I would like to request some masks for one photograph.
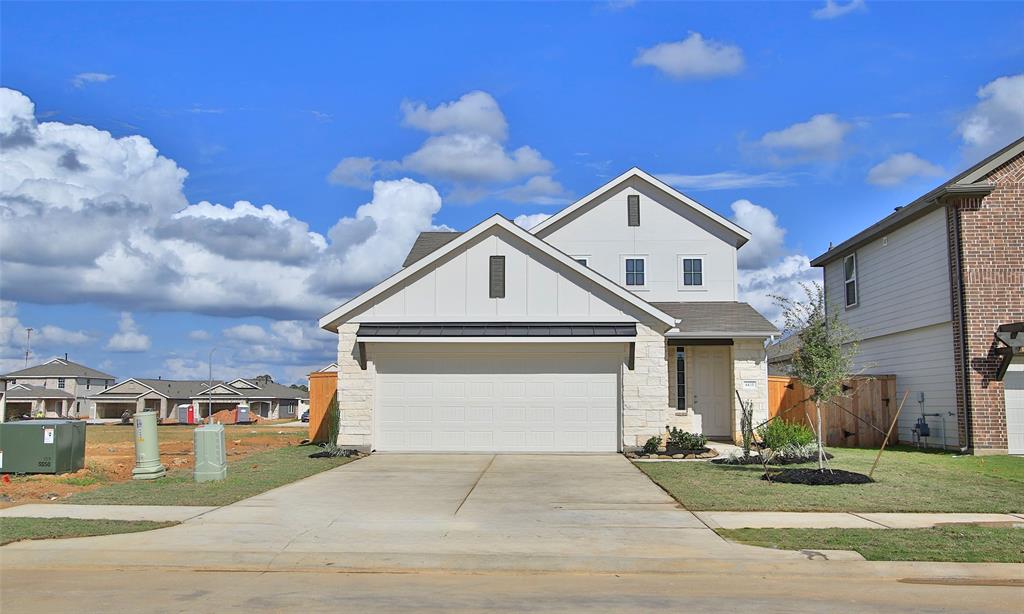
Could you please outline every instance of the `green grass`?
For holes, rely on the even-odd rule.
[[[719,534],[728,539],[751,545],[789,550],[854,550],[870,561],[923,561],[1024,563],[1024,529],[1003,527],[965,526],[947,526],[925,529],[746,529],[718,530]]]
[[[1024,458],[1004,456],[976,457],[903,449],[885,451],[874,475],[876,483],[860,485],[816,486],[770,483],[760,480],[763,471],[760,465],[730,466],[699,462],[677,463],[636,463],[637,467],[690,510],[713,511],[840,511],[863,512],[972,512],[1017,513],[1024,511]],[[835,457],[829,464],[834,468],[868,474],[877,451],[871,450],[830,448]],[[816,466],[812,464],[790,466]]]
[[[266,491],[350,462],[348,458],[311,459],[307,456],[318,449],[312,446],[291,446],[254,454],[228,464],[227,478],[222,481],[197,483],[193,481],[191,470],[169,470],[166,477],[154,480],[136,480],[114,484],[89,491],[78,493],[61,500],[61,503],[85,504],[138,505],[181,505],[222,506]]]
[[[47,539],[81,537],[145,531],[162,528],[178,524],[173,522],[107,520],[62,518],[34,518],[0,517],[0,545],[27,539]]]

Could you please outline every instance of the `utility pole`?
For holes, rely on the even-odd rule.
[[[28,368],[31,352],[31,333],[34,329],[30,327],[26,327],[26,340],[25,363],[25,367]]]

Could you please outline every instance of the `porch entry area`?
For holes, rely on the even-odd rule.
[[[733,408],[731,340],[680,340],[668,339],[666,344],[669,372],[669,404],[676,411],[672,425],[685,430],[701,433],[712,439],[732,440],[732,418]]]

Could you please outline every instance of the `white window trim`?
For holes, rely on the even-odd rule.
[[[856,307],[859,303],[860,294],[859,289],[859,279],[858,281],[859,269],[855,251],[843,258],[842,264],[842,268],[844,275],[844,304],[846,309],[850,309]],[[847,292],[848,283],[852,281],[855,289],[855,299],[853,303],[849,303]],[[846,262],[852,258],[853,260],[853,276],[847,279],[846,272]]]
[[[686,292],[704,292],[708,291],[707,282],[706,253],[701,253],[697,254],[677,254],[677,287],[679,291]],[[683,259],[697,259],[701,261],[701,274],[702,284],[698,286],[688,286],[683,283]]]
[[[576,261],[584,260],[583,261],[582,265],[589,267],[589,261],[592,257],[590,255],[579,254],[575,255],[572,255],[571,258]]]
[[[650,271],[647,254],[623,254],[620,258],[620,284],[626,289],[632,291],[648,291]],[[627,259],[630,260],[638,259],[643,261],[644,265],[644,285],[626,285],[626,263]]]

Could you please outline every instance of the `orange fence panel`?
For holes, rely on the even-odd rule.
[[[328,430],[326,421],[327,409],[331,401],[337,393],[338,380],[339,372],[314,372],[309,375],[310,406],[309,413],[309,439],[315,442],[326,442],[328,435]]]
[[[822,422],[826,446],[879,448],[896,411],[896,375],[891,375],[854,376],[844,382],[844,395],[832,403],[825,404],[822,408]],[[816,428],[816,407],[809,397],[813,391],[796,378],[785,376],[769,376],[769,415],[791,423],[801,423]]]

